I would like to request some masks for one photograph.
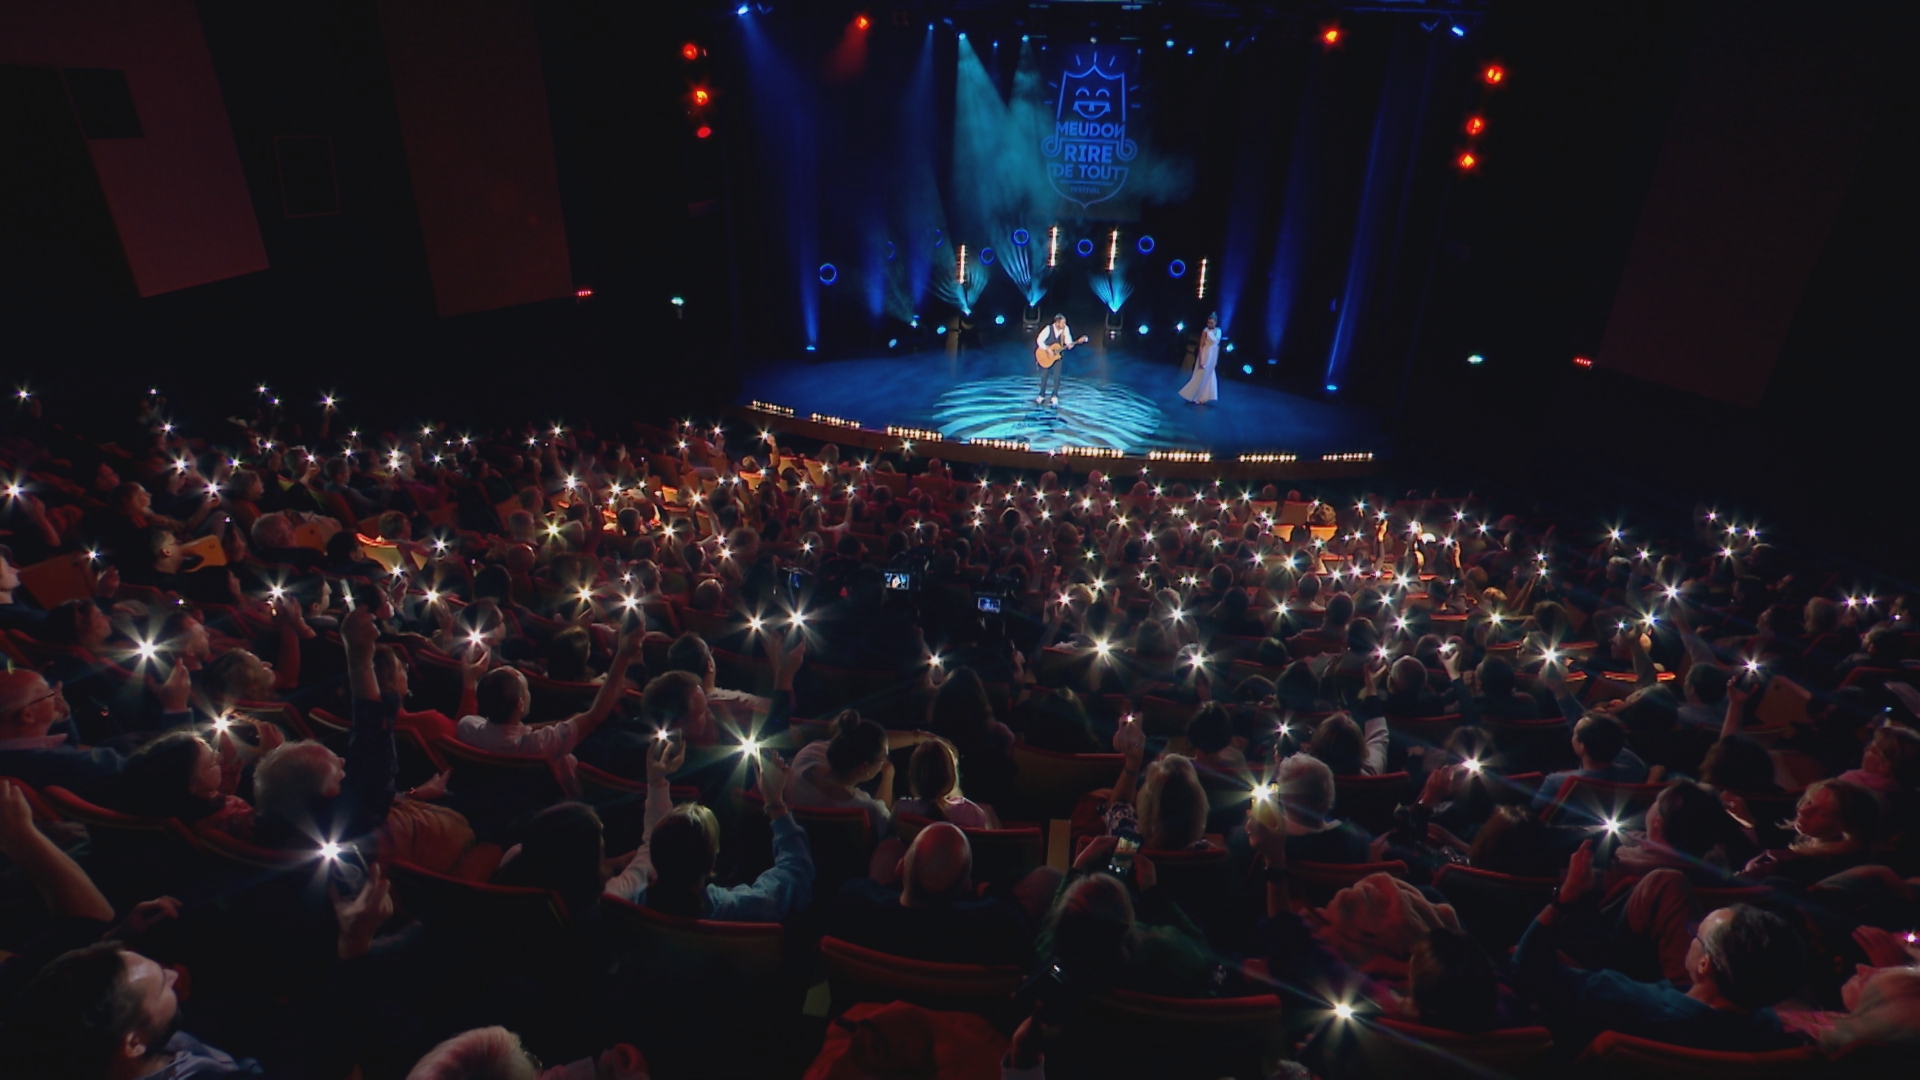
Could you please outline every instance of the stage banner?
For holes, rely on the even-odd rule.
[[[1124,191],[1141,148],[1128,132],[1133,110],[1139,109],[1136,51],[1089,46],[1062,50],[1056,78],[1049,81],[1053,110],[1052,128],[1040,145],[1053,191],[1082,210],[1114,200]]]

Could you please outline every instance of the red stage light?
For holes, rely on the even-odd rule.
[[[576,289],[576,298],[583,299],[591,298],[593,294],[593,289],[586,287]]]
[[[1585,369],[1589,369],[1593,367],[1593,362],[1591,358],[1584,356],[1575,356],[1573,359],[1573,364],[1578,367]]]
[[[1321,36],[1324,43],[1328,45],[1335,45],[1341,40],[1342,34],[1341,30],[1336,26],[1329,26],[1323,31]]]
[[[1496,65],[1488,65],[1483,72],[1483,80],[1489,85],[1498,85],[1503,82],[1505,75],[1503,67]]]
[[[1478,164],[1478,160],[1475,154],[1471,152],[1462,152],[1456,160],[1457,165],[1464,171],[1474,169]]]
[[[704,125],[700,125],[695,131],[696,138],[705,140],[710,137],[714,131],[710,126]]]
[[[1483,118],[1478,116],[1474,116],[1469,118],[1466,124],[1466,132],[1471,136],[1476,136],[1482,133],[1485,128],[1485,122]]]
[[[689,42],[682,46],[681,54],[686,61],[691,62],[700,58],[701,50],[697,43]]]
[[[704,89],[695,89],[693,92],[693,101],[696,106],[704,106],[710,103],[711,98],[709,92]]]
[[[856,16],[855,23],[856,28],[863,31],[868,29],[871,25],[870,19],[864,15]]]

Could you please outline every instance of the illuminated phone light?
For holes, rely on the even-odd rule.
[[[337,860],[344,850],[341,845],[333,841],[326,841],[319,846],[318,853],[320,857],[326,860]]]

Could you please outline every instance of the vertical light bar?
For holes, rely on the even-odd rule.
[[[1117,258],[1117,252],[1118,232],[1117,228],[1111,231],[1110,238],[1109,255],[1106,269],[1110,273],[1114,270]]]
[[[1047,264],[1048,268],[1054,268],[1057,263],[1057,248],[1059,228],[1057,225],[1049,229],[1049,252]]]
[[[956,282],[963,287],[966,282],[966,264],[967,260],[966,247],[964,244],[958,246],[958,258]]]
[[[1208,259],[1202,258],[1199,268],[1197,298],[1204,299],[1207,285],[1207,273]]]

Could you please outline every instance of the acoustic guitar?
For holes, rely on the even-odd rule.
[[[1073,342],[1062,342],[1049,346],[1038,346],[1035,351],[1035,360],[1042,369],[1050,368],[1059,361],[1064,351],[1071,348],[1088,342],[1088,337],[1084,336]]]

